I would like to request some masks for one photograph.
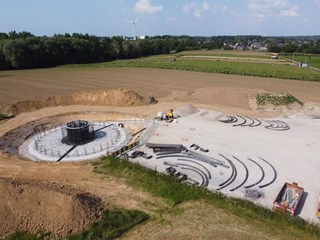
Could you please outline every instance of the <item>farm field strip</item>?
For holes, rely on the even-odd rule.
[[[225,56],[241,58],[248,58],[246,57],[253,58],[263,58],[270,59],[272,54],[268,53],[269,52],[249,51],[242,51],[224,50],[197,50],[193,51],[185,51],[178,53],[174,54],[180,56],[191,56],[195,55],[210,56]]]
[[[121,67],[155,68],[164,69],[179,70],[199,72],[216,73],[250,76],[264,77],[310,81],[320,81],[320,73],[314,71],[310,69],[302,69],[294,65],[284,64],[270,64],[255,62],[256,63],[251,62],[235,61],[236,62],[228,61],[218,61],[187,59],[172,61],[173,60],[163,59],[141,58],[142,59],[128,60],[120,60],[95,64],[75,65],[68,65],[60,66],[60,68],[76,68],[74,67],[86,68]]]

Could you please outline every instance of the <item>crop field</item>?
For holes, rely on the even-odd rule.
[[[226,57],[245,58],[260,58],[269,59],[271,58],[271,54],[267,52],[251,51],[246,51],[218,50],[199,50],[197,51],[185,51],[178,53],[177,53],[173,55],[180,56],[215,56]]]
[[[121,60],[96,64],[76,65],[68,65],[62,66],[63,68],[84,67],[92,68],[115,67],[126,67],[149,68],[170,69],[175,70],[192,71],[196,72],[217,73],[250,76],[290,79],[309,81],[320,81],[320,73],[310,69],[302,69],[297,66],[289,62],[277,59],[270,59],[270,55],[267,59],[263,58],[268,54],[252,52],[252,54],[242,55],[236,51],[230,51],[229,55],[225,56],[227,54],[220,54],[220,52],[210,51],[194,51],[189,53],[185,52],[177,54],[156,56],[131,60]]]

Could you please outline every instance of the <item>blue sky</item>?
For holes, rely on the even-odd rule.
[[[250,34],[268,36],[315,35],[320,35],[320,0],[200,0],[91,0],[0,0],[0,32],[19,31],[28,31],[38,36],[46,35],[51,36],[56,33],[86,33],[99,36],[113,36],[117,35],[132,36],[132,24],[126,21],[140,18],[136,25],[136,34],[145,36],[166,35],[214,36],[219,35],[246,35]]]

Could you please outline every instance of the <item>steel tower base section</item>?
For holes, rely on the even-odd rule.
[[[62,130],[63,138],[63,142],[70,145],[82,145],[94,140],[94,136],[95,136],[94,132],[93,125],[88,123],[88,121],[82,120],[77,120],[67,123],[66,125]]]

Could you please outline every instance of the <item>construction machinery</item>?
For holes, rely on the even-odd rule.
[[[170,109],[170,112],[167,112],[165,116],[167,122],[172,122],[174,118],[173,109]]]

